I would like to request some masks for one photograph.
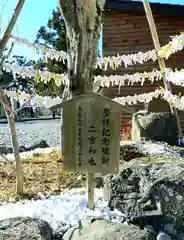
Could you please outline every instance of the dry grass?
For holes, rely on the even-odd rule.
[[[143,162],[150,163],[155,163],[170,162],[177,161],[179,159],[176,155],[176,157],[172,156],[152,156],[150,157],[141,157],[137,160],[139,160]]]
[[[132,159],[132,161],[135,160],[142,161],[140,162],[147,163],[154,163],[170,162],[176,161],[180,159],[176,156],[177,157],[171,156],[145,156],[147,157],[143,157]],[[126,162],[128,161],[121,160],[120,159],[120,164],[128,163]]]
[[[61,160],[59,156],[59,152],[53,152],[51,153],[43,154],[29,158],[30,159],[23,160],[24,173],[25,177],[24,186],[25,194],[21,197],[16,195],[15,188],[16,181],[15,172],[15,168],[14,164],[10,163],[4,164],[0,164],[0,202],[7,201],[5,202],[13,201],[17,201],[21,199],[37,199],[37,193],[40,192],[44,194],[48,194],[57,195],[61,193],[64,189],[68,189],[80,187],[86,185],[86,177],[84,174],[76,173],[69,173],[63,172],[63,165]],[[160,157],[144,157],[137,159],[144,162],[149,162],[154,163],[177,160],[179,158],[173,158],[165,156]],[[124,164],[126,161],[120,161],[120,164]]]
[[[4,164],[0,164],[0,202],[5,201],[10,201],[15,200],[37,198],[37,192],[45,193],[49,193],[54,195],[56,194],[60,194],[62,190],[68,188],[81,187],[85,185],[85,176],[79,179],[79,173],[67,173],[62,171],[62,162],[57,151],[49,154],[40,154],[42,155],[32,157],[23,161],[25,178],[24,185],[25,195],[21,197],[16,195],[15,190],[16,177],[15,176],[15,168],[14,164],[10,163]]]

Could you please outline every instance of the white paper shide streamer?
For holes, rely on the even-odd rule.
[[[170,91],[164,90],[162,93],[162,98],[172,105],[173,106],[179,110],[184,110],[184,97],[183,95],[180,99],[177,95],[173,95]]]
[[[43,97],[37,95],[33,96],[32,96],[29,94],[22,92],[19,94],[18,94],[14,91],[5,91],[5,92],[7,96],[15,99],[15,100],[20,102],[20,105],[22,105],[26,102],[31,98],[30,103],[30,104],[34,105],[36,103],[40,103],[38,104],[43,105],[47,108],[48,108],[56,104],[58,104],[62,102],[62,99],[58,97],[57,98]],[[152,101],[154,97],[155,98],[158,98],[160,94],[160,92],[161,91],[157,90],[156,91],[148,93],[137,95],[122,97],[114,98],[113,100],[123,105],[132,105],[138,103],[138,102],[141,103],[147,102],[148,103]]]
[[[182,50],[184,47],[184,35],[183,33],[178,36],[173,37],[171,41],[166,45],[162,47],[158,53],[159,56],[164,57],[167,59],[173,54],[177,52]]]
[[[22,44],[29,46],[28,47],[38,51],[39,52],[40,52],[44,53],[46,58],[55,59],[58,61],[62,61],[64,62],[67,58],[67,53],[63,51],[58,51],[52,48],[45,47],[44,45],[33,43],[26,39],[15,37],[11,37],[16,41],[16,45],[17,44],[23,45]]]
[[[162,73],[158,70],[155,69],[151,72],[147,72],[131,74],[118,75],[102,76],[100,75],[95,77],[94,82],[94,84],[104,87],[119,86],[119,87],[123,86],[127,84],[132,85],[136,83],[141,83],[142,86],[145,82],[146,81],[150,81],[151,83],[162,80]],[[46,71],[36,71],[31,68],[27,67],[23,67],[16,64],[3,63],[3,70],[7,72],[11,72],[15,74],[17,74],[23,77],[24,78],[34,78],[35,76],[39,76],[41,82],[46,83],[51,81],[53,78],[57,86],[64,85],[69,81],[68,77],[65,73],[63,74],[56,74]],[[172,69],[167,68],[165,69],[166,75],[166,80],[176,85],[184,86],[184,69],[172,71]]]
[[[17,65],[18,64],[14,64],[4,63],[3,66],[3,70],[10,73],[17,74],[22,77],[31,79],[37,76],[41,77],[40,78],[40,81],[44,83],[47,83],[51,81],[51,79],[55,79],[54,80],[57,86],[60,86],[61,84],[65,85],[68,80],[68,76],[65,74],[56,74],[46,71],[39,71],[41,70],[36,71],[31,68]]]
[[[110,57],[98,58],[97,63],[97,67],[103,68],[106,71],[108,67],[108,66],[113,69],[116,69],[122,66],[122,63],[126,69],[129,66],[131,66],[137,63],[143,64],[143,63],[148,61],[149,60],[156,61],[157,57],[156,50],[152,50],[145,53],[141,52],[135,54],[119,55]]]
[[[126,85],[126,84],[131,85],[135,84],[136,83],[141,83],[142,86],[145,82],[146,81],[151,81],[151,83],[158,81],[162,79],[162,74],[161,72],[157,70],[153,70],[152,72],[148,72],[131,74],[118,75],[102,76],[100,75],[94,78],[96,79],[94,80],[95,84],[98,84],[103,87],[108,87],[118,86],[120,87]]]
[[[62,102],[62,99],[58,97],[56,98],[45,97],[39,96],[37,95],[33,96],[24,92],[22,92],[19,94],[18,94],[14,91],[5,91],[5,93],[7,96],[12,98],[19,102],[21,106],[28,101],[29,101],[29,104],[32,105],[38,104],[47,107],[45,108],[49,108],[53,106]]]
[[[132,85],[136,83],[140,83],[142,86],[146,81],[150,81],[152,83],[162,80],[162,75],[161,71],[155,69],[151,72],[147,72],[131,74],[120,75],[100,76],[95,77],[94,83],[96,86],[107,87],[107,88],[117,86],[119,87],[127,85]],[[175,85],[184,86],[184,69],[179,70],[175,70],[175,72],[172,71],[172,69],[167,68],[165,69],[166,77],[166,81],[173,83]]]
[[[180,110],[184,110],[184,97],[183,95],[180,99],[177,95],[174,95],[169,91],[162,89],[156,89],[155,91],[147,93],[140,94],[138,95],[136,94],[131,96],[121,97],[117,97],[113,99],[112,100],[121,104],[125,106],[128,105],[134,105],[138,103],[149,103],[155,99],[160,97],[162,98],[175,107]],[[37,103],[40,105],[44,106],[47,108],[49,108],[57,104],[62,103],[62,99],[58,97],[57,98],[43,97],[36,95],[37,96],[32,96],[23,92],[22,91],[19,95],[14,91],[5,91],[5,94],[9,97],[14,98],[15,100],[20,102],[20,105],[22,105],[26,102],[31,98],[30,103],[31,105],[35,105]]]
[[[126,74],[122,76],[117,75],[103,76],[99,76],[95,77],[94,85],[98,87],[100,86],[105,87],[118,86],[120,87],[128,83],[128,84],[141,83],[142,86],[145,81],[151,81],[151,83],[158,81],[162,79],[162,75],[160,71],[155,69],[151,72],[136,73],[131,75]],[[120,55],[109,57],[102,58],[98,58],[96,67],[99,67],[105,70],[109,67],[114,70],[122,66],[122,64],[126,68],[135,64],[138,63],[142,64],[150,60],[155,61],[157,60],[157,54],[156,50],[152,50],[145,53],[141,52],[134,54]],[[115,98],[114,101],[118,102],[123,105],[132,105],[138,103],[149,103],[155,98],[161,97],[174,106],[180,110],[184,110],[184,96],[180,98],[168,91],[158,89],[153,92],[130,96]],[[6,63],[2,66],[4,71],[16,73],[23,77],[32,78],[39,75],[41,81],[46,83],[52,79],[56,80],[55,81],[56,85],[66,84],[69,80],[66,74],[54,74],[46,71],[42,72],[40,71],[36,71],[30,68],[26,67],[21,67],[15,64],[11,65]],[[46,58],[56,59],[58,61],[65,61],[67,58],[67,53],[62,51],[61,52],[43,46],[43,45],[31,43],[30,41],[24,39],[12,37],[19,44],[25,44],[30,47],[42,52],[45,54]],[[158,54],[160,56],[167,58],[172,54],[182,50],[184,47],[184,35],[183,33],[178,36],[174,37],[168,44],[162,47]],[[184,69],[172,71],[172,69],[165,69],[166,76],[166,80],[176,85],[184,86]],[[50,107],[63,101],[59,98],[54,99],[47,97],[34,96],[31,100],[33,103],[38,102],[46,106],[46,107]],[[12,97],[21,102],[22,104],[26,101],[31,97],[31,95],[21,92],[18,96],[16,92],[10,92],[6,91],[7,95]]]
[[[160,94],[160,90],[157,90],[152,92],[136,95],[136,94],[132,96],[121,97],[115,98],[113,100],[123,105],[133,105],[139,103],[148,103],[152,101],[154,99],[152,98],[157,98],[159,97],[161,93]]]
[[[184,69],[179,70],[178,72],[177,68],[174,73],[171,69],[166,69],[166,77],[167,81],[168,81],[174,84],[175,85],[181,86],[184,87]]]
[[[119,68],[123,64],[125,68],[126,68],[135,64],[138,63],[142,64],[150,60],[155,61],[157,60],[157,53],[155,49],[152,50],[147,52],[141,52],[133,54],[126,54],[114,56],[111,56],[97,59],[97,67],[103,68],[105,71],[109,67],[113,69]],[[46,47],[40,44],[32,43],[28,40],[21,38],[16,37],[12,37],[16,42],[18,44],[26,44],[27,46],[37,50],[38,51],[42,52],[45,54],[46,58],[56,59],[58,61],[62,61],[64,62],[67,58],[67,53],[63,51],[58,51],[54,49]],[[170,55],[182,50],[184,47],[184,34],[182,33],[178,36],[173,37],[171,41],[166,45],[162,47],[160,51],[159,50],[158,55],[163,57],[168,58]]]

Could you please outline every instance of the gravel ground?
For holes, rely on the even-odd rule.
[[[35,120],[37,121],[21,122],[17,122],[16,125],[16,129],[19,142],[20,145],[23,145],[27,147],[33,144],[37,143],[41,140],[46,140],[49,145],[50,146],[54,146],[59,144],[60,142],[60,120],[45,120],[43,121],[39,120]],[[6,146],[11,146],[11,140],[10,135],[9,128],[8,124],[0,124],[0,145],[2,145],[6,144]]]

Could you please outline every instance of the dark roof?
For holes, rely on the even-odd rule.
[[[105,7],[105,9],[110,9],[117,10],[125,12],[144,12],[144,10],[143,3],[139,1],[123,0],[106,0]],[[184,18],[184,5],[169,4],[157,3],[150,3],[153,14],[160,14],[162,15],[176,17],[180,18]]]

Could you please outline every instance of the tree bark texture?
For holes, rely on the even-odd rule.
[[[69,55],[68,58],[68,69],[69,83],[70,85],[68,90],[71,90],[74,97],[75,96],[81,94],[88,91],[92,91],[93,85],[94,75],[94,71],[96,67],[96,62],[98,54],[98,41],[100,37],[100,28],[102,21],[102,14],[105,0],[58,0],[59,8],[64,19],[66,25],[67,37],[67,51]]]
[[[16,164],[16,193],[20,195],[23,195],[24,173],[23,170],[23,165],[20,157],[19,148],[19,144],[17,139],[15,123],[14,114],[12,109],[11,104],[8,100],[4,93],[0,92],[0,100],[4,107],[6,115],[8,120],[10,131],[11,136],[12,144],[13,151]]]
[[[94,71],[96,67],[96,63],[98,54],[98,41],[100,37],[100,28],[102,20],[102,13],[105,1],[106,0],[58,0],[60,12],[64,19],[66,25],[67,39],[67,47],[68,57],[67,61],[68,67],[68,72],[69,82],[66,91],[63,96],[64,100],[72,97],[89,91],[93,91]],[[94,174],[88,172],[88,205],[89,209],[94,209]]]
[[[4,107],[9,124],[11,134],[12,144],[15,159],[16,163],[16,190],[17,194],[22,195],[23,193],[24,174],[23,171],[23,165],[20,158],[19,150],[19,146],[16,134],[16,130],[15,125],[14,116],[11,105],[7,99],[7,98],[4,93],[4,89],[1,89],[0,94],[0,100],[2,103]],[[3,53],[6,47],[6,45],[11,36],[14,27],[17,21],[19,15],[25,2],[25,0],[18,0],[18,2],[10,21],[8,25],[0,42],[0,52],[1,66],[3,63]]]
[[[23,190],[24,178],[23,165],[20,156],[19,150],[19,146],[16,134],[15,122],[14,118],[14,114],[9,114],[11,115],[7,116],[9,124],[11,135],[12,144],[13,148],[13,151],[16,163],[16,193],[20,195],[23,195]]]

